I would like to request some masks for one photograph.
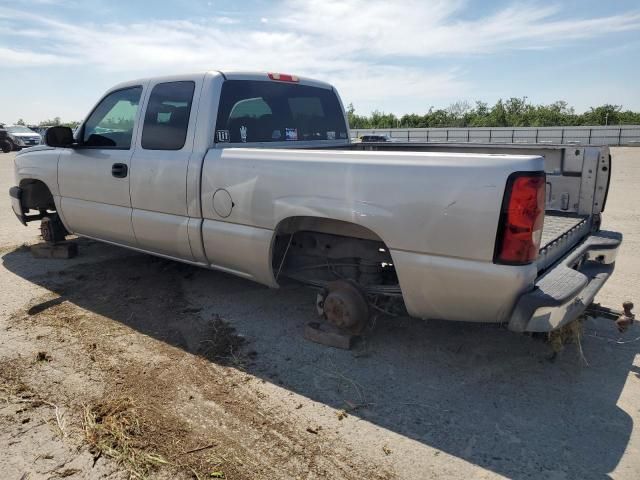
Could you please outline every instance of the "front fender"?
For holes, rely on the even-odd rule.
[[[45,146],[37,146],[16,155],[14,167],[15,181],[18,186],[25,180],[38,180],[43,182],[49,189],[54,198],[59,197],[58,178],[58,161],[60,154],[58,150]]]

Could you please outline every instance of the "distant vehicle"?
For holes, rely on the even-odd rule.
[[[1,123],[0,126],[0,148],[2,152],[7,153],[11,152],[12,148],[12,144],[9,140],[8,133],[7,131]]]
[[[25,126],[20,125],[6,126],[5,128],[8,134],[8,140],[11,142],[12,150],[20,150],[23,148],[40,145],[42,141],[42,136],[38,133]]]
[[[54,126],[55,125],[29,125],[28,127],[35,132],[39,134],[43,138],[48,129]]]
[[[359,137],[360,141],[363,143],[387,142],[391,141],[389,137],[385,135],[375,134],[372,134],[368,135],[363,135]]]

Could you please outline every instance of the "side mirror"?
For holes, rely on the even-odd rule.
[[[73,132],[71,128],[64,126],[55,126],[47,129],[45,133],[45,142],[47,146],[56,147],[70,147],[74,144]]]

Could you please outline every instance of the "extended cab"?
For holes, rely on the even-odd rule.
[[[215,72],[138,80],[118,85],[104,95],[80,126],[75,137],[64,126],[48,129],[45,144],[20,153],[15,158],[16,186],[10,190],[13,208],[20,221],[47,220],[46,236],[55,242],[70,233],[237,275],[275,288],[285,277],[319,288],[318,309],[331,323],[349,331],[360,331],[371,311],[407,311],[412,317],[506,323],[515,331],[552,331],[581,315],[612,272],[621,234],[599,230],[612,166],[607,147],[517,145],[507,146],[368,143],[351,144],[343,107],[335,88],[323,82],[281,74]]]

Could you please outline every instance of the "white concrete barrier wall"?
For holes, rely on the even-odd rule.
[[[351,129],[351,135],[355,138],[369,134],[376,134],[385,135],[397,141],[444,143],[472,142],[481,143],[576,143],[588,145],[617,145],[640,146],[640,125],[628,126],[556,127],[478,128],[407,128]]]

